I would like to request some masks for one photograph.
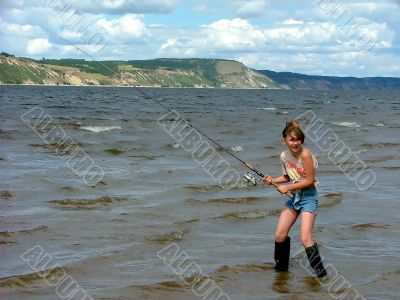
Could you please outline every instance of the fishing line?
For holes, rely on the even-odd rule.
[[[47,28],[47,31],[56,36],[63,41],[76,49],[98,63],[103,67],[109,71],[114,75],[118,75],[122,80],[139,92],[147,98],[153,101],[162,107],[169,112],[172,113],[173,111],[159,101],[150,96],[141,89],[133,85],[127,80],[123,76],[119,76],[119,74],[93,57],[93,56],[78,47],[62,37],[53,31]],[[179,117],[185,121],[188,125],[200,134],[216,145],[221,149],[239,161],[245,166],[263,179],[265,176],[264,174],[256,169],[251,165],[247,163],[241,159],[236,155],[229,150],[218,143],[217,141],[210,137],[199,129],[192,125],[187,119],[183,118],[179,112]],[[248,172],[244,177],[245,180],[254,184],[256,183],[255,179],[253,175]],[[289,190],[286,195],[291,198],[295,196]],[[277,189],[278,187],[275,183],[271,182],[271,185]]]

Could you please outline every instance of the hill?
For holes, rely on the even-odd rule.
[[[170,87],[204,87],[227,88],[281,88],[266,76],[250,68],[239,62],[231,60],[205,59],[165,59],[118,61],[87,61],[83,59],[68,59],[52,60],[48,59],[36,60],[25,58],[20,58],[4,53],[0,56],[0,84],[39,84],[62,85],[100,85]]]
[[[366,78],[346,77],[338,77],[322,76],[306,75],[297,73],[285,72],[275,72],[267,70],[259,70],[259,72],[270,78],[278,84],[286,88],[293,89],[305,89],[328,90],[400,90],[400,78],[388,77],[370,77]]]
[[[237,61],[217,59],[165,59],[116,61],[87,61],[83,59],[49,59],[35,60],[27,58],[21,58],[2,52],[0,56],[0,84],[37,84],[60,85],[100,85],[154,87],[198,87],[221,88],[252,88],[338,90],[400,90],[400,78],[382,77],[375,77],[365,78],[318,76],[287,72],[277,72],[266,70],[254,70]]]

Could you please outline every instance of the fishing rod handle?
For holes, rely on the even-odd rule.
[[[262,178],[266,177],[265,176],[264,174],[257,170],[258,169],[253,168],[253,166],[248,163],[244,163],[246,166],[247,167],[251,170],[255,172],[256,174]],[[289,198],[293,198],[294,196],[292,192],[291,191],[287,191],[289,192],[285,193]],[[278,188],[278,187],[275,183],[271,182],[271,186],[272,184],[277,190]]]
[[[294,196],[294,195],[289,189],[289,191],[285,193],[289,198],[293,198]],[[274,184],[276,183],[271,182],[271,185],[275,187],[277,189],[278,189],[278,185]]]

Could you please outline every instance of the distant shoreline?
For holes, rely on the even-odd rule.
[[[109,88],[139,88],[137,89],[143,88],[166,89],[205,89],[226,90],[291,90],[293,89],[273,88],[246,88],[224,87],[171,87],[149,86],[142,86],[110,85],[69,85],[61,84],[57,85],[49,84],[12,84],[6,83],[8,84],[0,84],[0,86],[30,86],[39,87],[37,86],[44,87],[89,87],[100,88],[104,87]]]

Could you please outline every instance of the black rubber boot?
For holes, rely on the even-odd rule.
[[[276,263],[275,270],[280,271],[288,271],[289,260],[290,256],[290,238],[288,235],[285,240],[282,242],[276,242],[275,240],[275,245],[274,258]]]
[[[314,245],[309,247],[305,248],[306,253],[311,266],[318,277],[325,277],[326,275],[326,271],[323,265],[319,252],[318,247],[316,242]]]

